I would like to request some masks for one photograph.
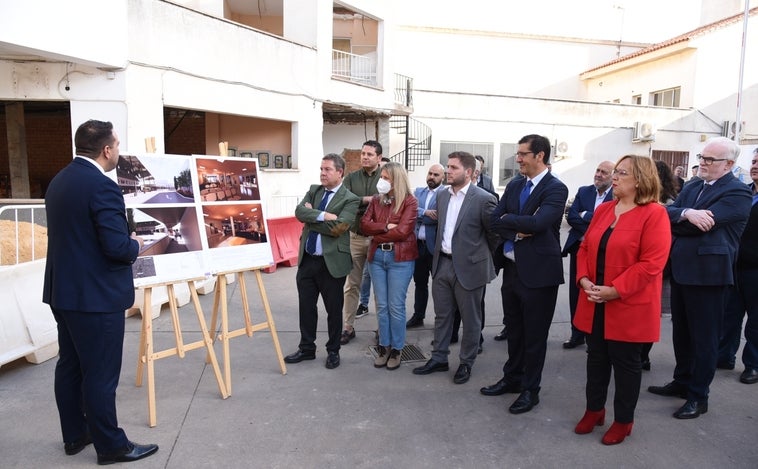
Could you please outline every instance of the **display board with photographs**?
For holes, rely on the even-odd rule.
[[[117,169],[117,181],[124,196],[130,230],[143,238],[145,242],[133,269],[136,286],[210,275],[220,272],[267,267],[273,263],[264,208],[260,197],[258,163],[257,159],[237,157],[191,156],[146,154],[142,155],[121,155]]]

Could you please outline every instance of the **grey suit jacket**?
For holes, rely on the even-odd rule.
[[[496,197],[472,183],[469,187],[465,196],[455,225],[455,229],[452,239],[452,261],[458,281],[465,289],[470,290],[482,287],[495,278],[496,274],[492,257],[492,251],[497,243],[498,237],[489,231],[490,216],[496,205]],[[432,273],[433,279],[437,274],[442,241],[445,228],[450,197],[449,189],[445,188],[437,193],[438,229],[433,258]]]

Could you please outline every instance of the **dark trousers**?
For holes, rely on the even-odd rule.
[[[728,286],[700,286],[682,285],[671,279],[671,302],[673,331],[672,335],[676,364],[673,377],[675,382],[688,386],[688,399],[708,400],[709,386],[715,374],[720,334],[727,290]]]
[[[299,349],[304,352],[315,352],[316,348],[315,344],[318,319],[318,297],[321,295],[327,314],[328,340],[325,347],[328,352],[338,352],[340,348],[340,338],[342,327],[342,313],[344,298],[343,289],[346,277],[335,278],[329,273],[323,256],[312,256],[305,253],[296,275],[296,279],[299,301],[299,320],[301,336]]]
[[[586,336],[587,346],[587,381],[586,388],[587,410],[598,411],[605,407],[610,379],[613,370],[615,386],[614,407],[614,421],[621,423],[631,423],[634,419],[634,413],[639,396],[641,381],[641,366],[640,355],[643,344],[608,340],[604,339],[604,313],[596,311],[593,322],[592,334]]]
[[[758,369],[758,269],[738,269],[737,274],[737,285],[730,288],[724,313],[723,328],[719,348],[718,363],[734,363],[739,346],[743,320],[746,312],[747,316],[744,333],[746,341],[743,351],[742,360],[746,368]]]
[[[577,254],[579,243],[577,243],[569,252],[569,262],[570,272],[568,284],[569,292],[569,301],[571,325],[571,340],[579,340],[585,336],[583,332],[577,329],[573,324],[573,320],[575,316],[577,304],[579,296],[579,290],[576,282],[577,264]]]
[[[417,240],[419,256],[415,261],[413,277],[415,287],[414,302],[414,316],[424,319],[428,302],[429,294],[429,289],[428,285],[432,267],[433,255],[434,254],[430,253],[424,240]]]
[[[125,432],[118,426],[116,407],[116,394],[121,368],[125,325],[124,312],[78,312],[51,308],[57,324],[59,349],[59,357],[55,370],[55,394],[64,442],[72,443],[82,438],[89,432],[98,454],[112,454],[127,448],[128,442]]]
[[[558,290],[558,285],[538,288],[527,288],[518,277],[515,263],[506,261],[503,271],[503,281],[501,292],[506,327],[508,331],[508,359],[503,368],[504,376],[507,381],[520,383],[523,389],[538,393],[545,360],[548,334],[554,313]]]

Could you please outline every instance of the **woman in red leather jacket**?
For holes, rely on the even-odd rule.
[[[603,443],[609,445],[621,443],[631,433],[641,382],[641,351],[644,343],[659,341],[662,276],[671,244],[671,228],[667,211],[658,201],[661,188],[654,162],[647,156],[625,155],[616,163],[612,178],[614,200],[601,204],[596,210],[577,254],[577,282],[580,292],[573,326],[587,334],[587,360],[586,413],[574,429],[577,434],[586,434],[604,423],[607,392],[612,371],[615,379],[614,422],[602,438]]]
[[[406,299],[408,287],[414,271],[415,260],[418,256],[417,242],[414,231],[417,214],[418,203],[412,193],[406,171],[400,164],[392,162],[383,166],[377,186],[379,194],[374,196],[361,220],[361,231],[372,238],[368,254],[369,267],[377,305],[377,319],[379,332],[378,355],[374,363],[377,368],[386,367],[392,371],[400,366],[401,354],[405,341]]]

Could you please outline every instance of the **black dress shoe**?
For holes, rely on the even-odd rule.
[[[315,360],[315,352],[305,352],[298,349],[297,351],[289,355],[284,358],[285,363],[291,363],[289,364],[298,363],[305,360]]]
[[[734,370],[735,366],[735,362],[718,362],[717,365],[717,369],[730,370]]]
[[[107,465],[119,462],[131,462],[150,456],[158,451],[158,445],[154,444],[140,445],[130,441],[127,448],[123,452],[107,455],[98,455],[97,459],[98,465]]]
[[[573,349],[585,343],[585,341],[584,337],[572,337],[567,341],[565,341],[562,345],[564,349]]]
[[[524,413],[530,411],[534,407],[539,404],[539,398],[538,391],[536,392],[526,390],[521,393],[517,399],[509,408],[509,412],[513,414],[519,414]]]
[[[436,372],[449,371],[449,366],[447,362],[437,362],[431,359],[422,366],[413,369],[413,374],[420,375],[424,375]]]
[[[679,383],[673,381],[668,383],[663,386],[649,386],[648,391],[654,394],[665,396],[674,397],[679,397],[683,399],[687,399],[687,390],[685,386]]]
[[[753,384],[758,382],[758,370],[749,368],[746,368],[741,374],[739,379],[741,383],[748,384]]]
[[[74,455],[80,452],[88,445],[92,442],[90,435],[86,434],[85,436],[73,442],[68,443],[64,443],[64,450],[66,455]]]
[[[340,345],[345,345],[349,343],[352,339],[356,337],[356,334],[354,329],[351,331],[343,330],[341,334],[340,341]]]
[[[455,384],[461,384],[465,383],[469,380],[471,373],[471,366],[464,364],[460,364],[454,376],[453,380]]]
[[[679,409],[673,413],[673,417],[680,419],[693,419],[698,417],[702,414],[707,413],[708,409],[708,402],[706,401],[687,400],[685,404]]]
[[[424,318],[416,315],[415,313],[407,322],[406,324],[406,328],[412,328],[419,327],[423,326]]]
[[[338,352],[329,352],[325,363],[325,367],[328,369],[332,369],[337,368],[340,364],[340,357]]]
[[[494,340],[497,341],[503,341],[507,339],[507,329],[505,326],[501,331],[501,332],[494,336]]]
[[[520,393],[522,390],[520,384],[506,381],[506,378],[503,378],[494,384],[480,389],[480,393],[487,396],[496,396],[508,393]]]
[[[641,363],[641,369],[646,371],[650,371],[651,367],[651,362],[648,358],[648,360],[642,360]]]

